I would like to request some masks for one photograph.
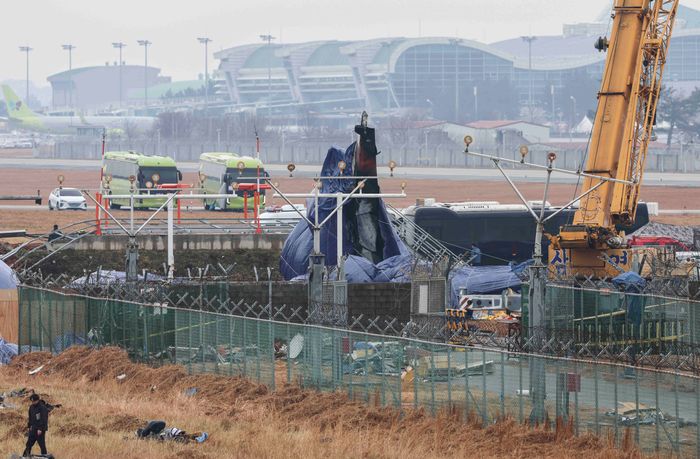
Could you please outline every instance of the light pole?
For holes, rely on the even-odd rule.
[[[29,53],[34,49],[28,46],[20,46],[19,49],[20,51],[25,53],[26,55],[26,95],[25,102],[28,107],[29,101]]]
[[[113,42],[112,44],[113,48],[119,49],[119,103],[121,108],[123,105],[123,65],[122,52],[123,48],[127,46],[125,43],[119,42]]]
[[[209,83],[208,66],[208,45],[212,40],[207,37],[200,37],[196,39],[204,45],[204,49],[205,57],[204,55],[205,71],[205,111],[208,110],[208,105],[209,101],[208,96]]]
[[[462,40],[454,38],[456,39],[450,39],[449,41],[454,47],[455,72],[454,76],[455,82],[455,101],[454,99],[455,114],[454,118],[455,122],[458,122],[459,116],[459,62],[458,57],[459,45]]]
[[[71,107],[73,106],[72,95],[73,91],[72,74],[72,50],[76,48],[73,44],[69,44],[62,45],[62,49],[68,51],[69,61],[69,101],[68,105]]]
[[[478,89],[476,85],[473,86],[474,104],[474,119],[475,121],[479,119],[478,116]]]
[[[530,121],[532,121],[533,115],[533,86],[532,63],[532,42],[538,38],[535,36],[522,36],[521,38],[528,43],[528,69],[529,77],[528,75],[529,85],[529,111]]]
[[[391,90],[390,73],[391,51],[391,47],[392,41],[383,41],[381,44],[382,48],[387,48],[386,77],[385,76],[386,83],[386,108],[387,114],[391,107]]]
[[[570,134],[572,133],[575,121],[576,121],[576,99],[574,96],[570,96],[570,100],[572,101],[572,115],[570,129]]]
[[[148,109],[148,48],[152,43],[147,40],[138,40],[137,42],[139,46],[144,46],[145,55],[144,74],[144,86],[145,94],[144,105],[147,112]]]
[[[553,84],[551,85],[550,85],[551,105],[551,110],[552,124],[553,126],[556,120],[555,107],[555,89]]]
[[[271,61],[272,60],[268,59],[268,104],[271,104]],[[272,41],[277,38],[269,34],[264,34],[259,36],[265,43],[266,41],[269,48]]]

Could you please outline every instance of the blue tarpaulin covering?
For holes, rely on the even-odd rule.
[[[627,293],[641,293],[646,286],[646,280],[636,273],[629,271],[619,275],[612,279],[612,284]],[[625,295],[627,321],[640,326],[642,319],[642,313],[644,308],[643,299],[640,295]]]
[[[15,344],[9,343],[4,340],[0,337],[0,364],[9,364],[12,358],[18,354],[18,346]]]
[[[612,283],[617,287],[627,292],[641,293],[646,285],[646,280],[636,273],[631,271],[629,271],[621,274],[612,279]]]
[[[313,248],[313,238],[312,231],[307,222],[302,220],[287,238],[281,255],[280,272],[287,281],[305,275],[308,269],[308,258]],[[383,201],[379,200],[378,212],[379,230],[383,243],[383,261],[399,255],[407,255],[408,251],[393,229]],[[355,145],[354,143],[344,151],[336,146],[329,149],[321,171],[321,177],[337,177],[342,174],[337,164],[342,160],[347,165],[343,175],[351,176]],[[325,264],[330,267],[337,264],[336,244],[337,236],[337,221],[335,213],[323,226],[320,233],[321,252],[325,255]],[[353,255],[357,254],[353,247],[351,235],[356,231],[363,231],[353,226],[354,204],[352,197],[343,205],[343,255]],[[352,265],[353,274],[348,276],[348,282],[380,282],[383,280],[366,280],[376,278],[376,266],[367,261],[373,268],[359,260],[351,261],[347,264]],[[350,193],[355,185],[355,180],[338,179],[336,180],[322,180],[320,193]],[[336,209],[336,198],[319,198],[318,215],[320,223]],[[315,202],[310,198],[307,202],[307,216],[310,221],[315,221]]]
[[[0,289],[15,289],[18,283],[17,278],[13,270],[2,261],[0,261]]]

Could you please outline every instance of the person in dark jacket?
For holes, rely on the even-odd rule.
[[[31,402],[28,413],[28,437],[25,450],[23,456],[27,457],[31,455],[31,451],[35,443],[39,444],[42,455],[47,455],[47,450],[45,441],[46,433],[48,426],[48,416],[49,410],[46,405],[40,398],[38,394],[32,394],[30,398]]]

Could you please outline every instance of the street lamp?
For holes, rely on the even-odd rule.
[[[148,109],[148,47],[153,43],[147,40],[137,40],[137,44],[144,47],[145,54],[144,75],[144,86],[145,94],[144,105],[147,112]]]
[[[119,42],[113,42],[112,44],[113,48],[119,49],[119,103],[121,108],[123,104],[123,73],[122,75],[123,65],[122,52],[123,48],[127,46],[125,43]]]
[[[200,37],[196,39],[204,45],[204,49],[205,57],[204,55],[205,69],[205,112],[208,108],[208,102],[209,104],[208,95],[209,84],[208,67],[208,45],[212,40],[207,37]]]
[[[461,39],[453,38],[455,39],[449,39],[450,44],[454,45],[455,75],[454,74],[455,84],[455,101],[454,99],[455,107],[455,116],[454,118],[455,122],[458,122],[459,116],[459,62],[458,58],[459,44],[461,43]]]
[[[529,89],[529,109],[530,121],[532,121],[533,115],[533,86],[532,63],[532,42],[538,38],[535,36],[522,36],[521,39],[528,43],[528,57]]]
[[[72,97],[73,88],[72,77],[72,50],[76,48],[73,44],[69,44],[62,45],[62,49],[68,51],[69,61],[69,106],[73,106]]]
[[[268,59],[268,104],[271,104],[271,61],[272,60]],[[267,42],[268,47],[270,47],[272,41],[277,38],[269,34],[258,35],[262,41]]]
[[[26,53],[26,95],[25,102],[28,106],[29,102],[29,53],[34,49],[28,46],[20,46],[19,49],[22,52]]]
[[[570,96],[570,100],[572,101],[572,119],[570,127],[570,132],[572,132],[576,118],[576,99],[574,96]]]
[[[385,41],[381,42],[382,48],[387,48],[386,74],[385,78],[386,84],[386,108],[387,114],[391,107],[391,83],[390,79],[391,49],[392,41]]]
[[[554,126],[555,120],[556,122],[555,105],[555,88],[553,84],[551,86],[550,84],[551,105],[551,110],[552,126]]]

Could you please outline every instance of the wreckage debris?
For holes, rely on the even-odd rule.
[[[188,433],[176,427],[166,428],[166,423],[163,421],[157,420],[159,421],[149,421],[145,427],[137,429],[136,433],[136,437],[140,439],[148,439],[162,441],[172,441],[182,443],[203,443],[209,438],[209,434],[205,432]]]

